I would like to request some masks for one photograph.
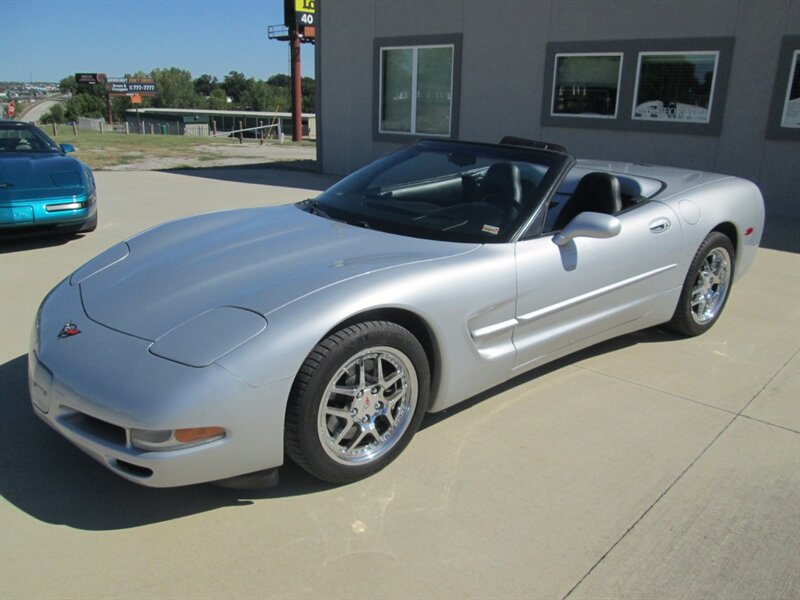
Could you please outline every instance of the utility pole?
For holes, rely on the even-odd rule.
[[[297,142],[302,141],[302,97],[301,54],[300,37],[295,26],[290,28],[291,56],[292,118],[293,126],[292,141]]]

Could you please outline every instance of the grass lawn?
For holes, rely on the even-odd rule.
[[[61,125],[58,129],[58,134],[53,135],[53,125],[44,125],[40,128],[58,143],[72,144],[75,148],[74,156],[94,169],[100,169],[152,159],[186,159],[187,163],[210,162],[222,158],[236,157],[236,148],[251,146],[255,142],[246,142],[243,146],[234,138],[218,138],[171,135],[151,135],[115,133],[109,132],[104,133],[81,130],[75,135],[71,127]],[[303,146],[314,143],[303,141]],[[243,149],[242,157],[246,156]]]

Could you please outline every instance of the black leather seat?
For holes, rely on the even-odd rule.
[[[582,212],[587,211],[609,214],[615,214],[622,210],[622,204],[619,181],[615,176],[604,172],[591,172],[582,177],[571,196],[565,203],[556,220],[553,230],[557,231],[562,229],[576,216]]]
[[[519,168],[514,163],[503,162],[493,164],[486,172],[480,184],[479,191],[479,201],[494,205],[502,210],[505,216],[504,221],[509,222],[516,218],[520,211],[522,200],[522,189]]]

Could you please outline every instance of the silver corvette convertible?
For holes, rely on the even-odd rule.
[[[148,486],[165,487],[236,478],[257,472],[275,474],[288,456],[317,478],[336,483],[354,482],[384,468],[403,451],[428,411],[440,411],[523,372],[608,338],[660,324],[688,337],[704,333],[720,317],[735,281],[751,267],[762,232],[765,211],[759,189],[748,181],[724,175],[648,165],[577,160],[557,146],[507,138],[500,145],[424,140],[366,166],[315,198],[294,205],[212,213],[166,223],[113,246],[67,277],[43,301],[36,318],[29,358],[29,384],[34,413],[77,446],[123,478]]]

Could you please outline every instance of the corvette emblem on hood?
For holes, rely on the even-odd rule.
[[[70,321],[66,324],[65,324],[58,335],[58,338],[65,338],[80,334],[81,332],[74,323]]]

